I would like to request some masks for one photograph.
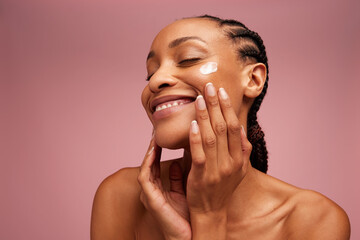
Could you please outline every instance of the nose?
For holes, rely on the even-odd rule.
[[[149,81],[149,89],[153,92],[155,93],[160,91],[164,88],[169,87],[176,85],[177,81],[173,76],[171,76],[169,69],[161,68],[159,68],[151,77]]]

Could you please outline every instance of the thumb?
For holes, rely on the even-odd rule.
[[[180,194],[185,195],[183,183],[183,176],[181,167],[179,163],[175,161],[170,165],[169,171],[170,189],[170,191],[179,193]]]

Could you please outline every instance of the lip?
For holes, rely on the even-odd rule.
[[[165,96],[160,97],[153,99],[150,103],[150,109],[153,114],[155,111],[156,106],[165,102],[172,101],[180,99],[188,98],[192,99],[193,102],[196,98],[195,96],[183,95],[167,95]]]

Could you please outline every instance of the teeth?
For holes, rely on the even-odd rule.
[[[180,100],[178,101],[173,101],[175,102],[165,104],[159,105],[156,107],[155,111],[159,111],[164,109],[176,106],[183,105],[185,103],[187,103],[191,101],[189,100]]]

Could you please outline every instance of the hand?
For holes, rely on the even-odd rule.
[[[141,201],[148,210],[159,223],[163,231],[165,239],[191,239],[191,228],[189,222],[189,214],[183,185],[183,178],[181,168],[179,163],[175,162],[172,163],[169,170],[170,186],[170,191],[164,190],[160,177],[160,168],[161,148],[156,144],[154,139],[152,139],[147,153],[142,164],[138,178],[138,181],[142,189],[140,196]]]
[[[187,200],[190,212],[192,225],[194,215],[201,215],[203,220],[212,216],[226,215],[227,207],[233,193],[246,174],[250,163],[249,159],[252,147],[246,136],[245,132],[232,106],[229,98],[224,89],[219,89],[218,95],[213,85],[210,83],[205,86],[206,104],[202,96],[199,96],[196,101],[196,117],[197,121],[193,121],[191,125],[190,136],[190,147],[192,160],[192,164],[187,183]]]

